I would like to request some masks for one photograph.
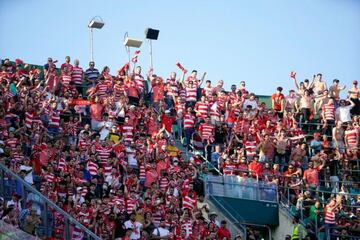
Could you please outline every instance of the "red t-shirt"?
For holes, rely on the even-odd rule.
[[[279,111],[281,110],[281,106],[284,99],[285,98],[283,94],[279,93],[281,94],[274,93],[271,98],[272,98],[273,101],[274,99],[274,104],[273,109]]]
[[[224,238],[229,240],[231,239],[231,235],[229,230],[226,228],[220,227],[218,230],[217,235],[218,233],[218,238],[219,240],[223,240]]]
[[[175,121],[175,118],[171,116],[167,116],[165,113],[164,115],[162,115],[161,121],[162,125],[165,125],[166,132],[167,131],[170,133],[172,129],[172,125]]]

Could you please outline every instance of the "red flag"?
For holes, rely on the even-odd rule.
[[[178,62],[176,65],[183,73],[187,73],[187,70]]]
[[[129,63],[127,63],[119,70],[118,71],[118,75],[120,75],[123,71],[127,72],[129,69]]]
[[[137,59],[140,53],[140,50],[139,50],[135,51],[135,52],[134,56],[131,61],[134,63],[138,62],[137,61]]]
[[[296,72],[292,71],[290,73],[290,77],[293,78],[297,77],[296,76]]]
[[[15,61],[16,65],[20,65],[24,63],[23,62],[21,59],[15,59]]]

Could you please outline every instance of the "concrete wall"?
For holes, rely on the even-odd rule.
[[[215,212],[216,212],[218,216],[217,219],[220,223],[221,220],[226,220],[227,222],[227,226],[230,232],[232,237],[236,236],[237,234],[241,234],[242,238],[245,239],[245,236],[243,236],[243,232],[234,224],[233,224],[231,220],[226,217],[225,216],[211,201],[207,200],[206,201],[210,207],[210,212],[214,211]]]
[[[292,219],[284,209],[281,208],[283,207],[279,207],[279,225],[277,228],[276,227],[272,233],[274,235],[271,237],[275,240],[284,240],[286,235],[291,235],[291,233],[293,226]]]

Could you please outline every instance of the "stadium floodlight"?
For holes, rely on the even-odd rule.
[[[131,47],[140,48],[140,45],[141,47],[143,41],[138,39],[126,37],[124,43],[125,46],[127,47]]]
[[[101,29],[105,24],[105,23],[100,16],[94,16],[90,21],[88,25],[89,31],[90,49],[90,55],[91,61],[94,61],[93,46],[93,29]]]
[[[158,40],[159,30],[150,28],[146,28],[145,31],[145,35],[147,40],[148,38],[149,46],[150,62],[150,67],[153,68],[153,63],[152,46],[152,40]]]
[[[93,28],[100,29],[106,24],[102,21],[91,20],[88,26],[89,28]]]
[[[125,47],[125,49],[128,55],[128,59],[129,69],[131,72],[131,68],[130,49],[131,47],[136,48],[140,48],[142,44],[143,41],[139,39],[134,38],[130,38],[128,35],[128,33],[127,31],[124,35],[124,41],[123,43]]]

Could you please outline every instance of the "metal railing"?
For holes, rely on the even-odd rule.
[[[67,240],[75,238],[75,233],[83,239],[90,240],[100,240],[100,238],[95,234],[67,213],[53,202],[47,198],[23,179],[0,162],[0,194],[5,199],[9,199],[9,193],[15,192],[20,190],[22,194],[21,202],[23,210],[31,197],[32,209],[37,210],[37,214],[40,215],[42,222],[37,228],[36,235],[40,235],[42,237],[52,237],[56,234],[58,238],[63,238]],[[19,188],[14,189],[14,185],[21,187]]]
[[[281,204],[280,205],[291,217],[298,216],[301,224],[305,225],[310,224],[315,230],[316,237],[320,234],[320,229],[322,225],[321,223],[324,218],[324,212],[319,212],[321,213],[315,215],[315,222],[306,213],[306,209],[304,205],[304,201],[300,201],[300,204],[291,202],[291,196],[290,191],[296,191],[300,193],[304,194],[305,191],[309,191],[316,195],[317,201],[318,199],[323,208],[327,202],[327,198],[331,197],[335,197],[339,195],[350,197],[355,197],[360,194],[355,194],[329,191],[317,189],[310,190],[300,186],[299,188],[294,188],[283,186],[279,186],[279,193],[280,197],[279,200]],[[355,208],[359,208],[360,205],[349,205],[343,204],[342,207]],[[335,236],[337,235],[328,232],[328,236]],[[310,205],[307,206],[310,207]]]
[[[205,179],[205,194],[215,196],[236,198],[241,199],[245,199],[258,201],[273,202],[278,202],[277,185],[270,185],[266,183],[257,180],[253,178],[242,177],[234,175],[229,175],[217,176],[207,175]]]
[[[243,218],[241,216],[237,216],[237,218],[226,208],[228,204],[224,202],[221,202],[218,200],[213,196],[209,195],[209,200],[215,203],[215,206],[220,210],[224,212],[234,226],[235,225],[241,232],[242,238],[246,240],[247,236],[246,227],[240,222],[244,222]],[[237,230],[231,229],[234,232]],[[234,211],[233,211],[234,213],[236,212]]]
[[[229,204],[224,201],[218,200],[213,196],[210,195],[209,198],[210,199],[220,208],[222,208],[220,210],[224,211],[227,216],[231,219],[232,223],[238,227],[242,232],[243,237],[242,238],[246,240],[247,238],[247,231],[246,226],[248,226],[264,228],[267,230],[268,238],[270,240],[272,239],[272,234],[271,229],[269,226],[260,224],[249,223],[244,220],[241,215],[237,213],[235,209]]]

